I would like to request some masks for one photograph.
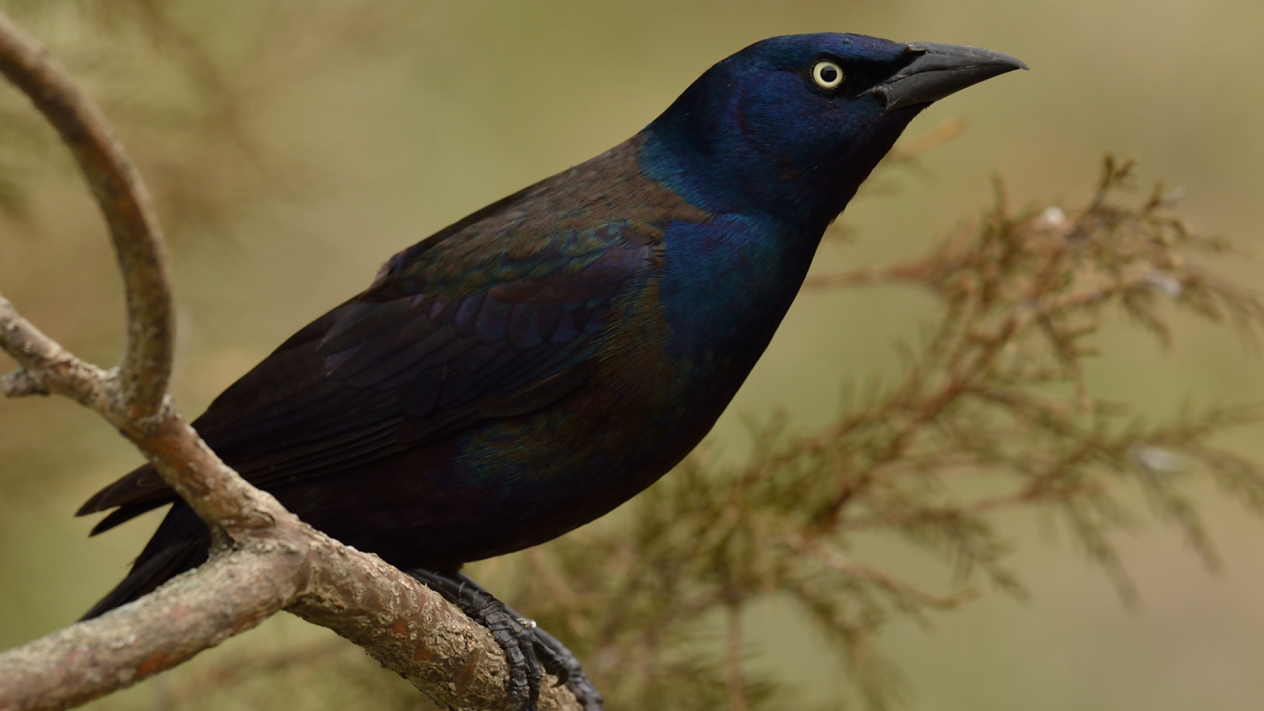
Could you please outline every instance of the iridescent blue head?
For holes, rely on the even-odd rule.
[[[814,34],[777,37],[758,42],[716,64],[691,85],[646,131],[642,158],[648,172],[700,207],[717,212],[757,213],[820,229],[833,220],[909,122],[931,102],[987,78],[1026,66],[1006,55],[981,49],[924,43],[904,44],[867,36],[844,34]]]

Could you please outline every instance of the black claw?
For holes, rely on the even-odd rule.
[[[565,646],[530,620],[519,615],[464,574],[449,575],[425,569],[416,569],[407,572],[455,605],[477,623],[488,629],[505,654],[509,675],[507,695],[514,704],[514,711],[536,711],[541,681],[545,670],[558,677],[559,683],[567,686],[586,711],[603,711],[603,697],[585,675],[579,662]]]
[[[535,640],[535,648],[543,668],[558,678],[558,685],[565,684],[586,711],[603,711],[603,696],[587,677],[575,656],[558,640],[538,626],[533,629]]]

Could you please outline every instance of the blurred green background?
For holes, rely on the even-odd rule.
[[[850,207],[844,218],[857,240],[823,247],[817,269],[911,259],[991,202],[991,176],[1003,175],[1013,204],[1086,198],[1104,151],[1142,156],[1142,176],[1187,189],[1183,212],[1202,232],[1228,235],[1259,251],[1264,213],[1264,4],[1239,0],[1041,0],[696,2],[547,0],[151,2],[128,0],[106,10],[97,2],[0,2],[42,39],[104,105],[156,194],[172,247],[181,332],[174,393],[189,416],[298,327],[364,286],[388,255],[497,198],[602,151],[640,129],[710,64],[763,36],[843,30],[899,39],[977,45],[1015,54],[1033,68],[971,89],[932,108],[909,129],[914,136],[953,116],[966,119],[968,130]],[[937,618],[931,630],[897,622],[883,643],[908,676],[910,706],[919,709],[1258,709],[1264,701],[1264,527],[1208,487],[1201,499],[1226,565],[1210,575],[1171,531],[1141,527],[1122,552],[1143,596],[1140,610],[1126,610],[1106,579],[1037,519],[1017,513],[1005,521],[1018,543],[1014,563],[1035,595],[1024,603],[991,595]],[[117,581],[156,523],[155,515],[89,542],[90,521],[70,517],[85,497],[141,460],[106,424],[64,400],[0,401],[0,647],[16,646],[71,622]],[[0,290],[29,318],[81,355],[106,365],[116,361],[123,327],[119,290],[99,217],[62,151],[14,92],[5,88],[0,115],[0,196],[10,208],[0,229]],[[835,415],[841,383],[893,374],[892,342],[916,336],[930,302],[915,292],[885,289],[803,295],[711,439],[736,457],[746,442],[739,416],[785,407],[802,429]],[[1226,330],[1181,321],[1175,349],[1161,354],[1145,336],[1121,328],[1105,333],[1089,380],[1095,390],[1166,417],[1183,403],[1264,403],[1260,357],[1246,353]],[[754,615],[750,663],[803,685],[806,699],[827,702],[842,683],[815,632],[771,605]],[[194,661],[195,666],[252,645],[284,647],[324,635],[287,618]],[[100,703],[102,708],[160,708],[162,681]],[[1235,433],[1225,444],[1264,460],[1258,428]],[[1264,273],[1258,260],[1241,260],[1225,268],[1247,285]],[[877,559],[908,570],[917,560]]]

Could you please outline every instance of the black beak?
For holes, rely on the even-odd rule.
[[[980,48],[932,43],[910,43],[905,50],[916,58],[887,80],[866,91],[884,98],[888,112],[907,106],[933,102],[982,81],[1016,69],[1028,69],[1027,65],[1012,56]]]

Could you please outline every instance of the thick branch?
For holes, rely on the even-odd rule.
[[[186,661],[197,653],[249,629],[283,608],[348,638],[446,708],[493,711],[507,708],[506,683],[508,676],[504,658],[491,635],[429,589],[373,555],[351,549],[306,526],[287,512],[275,528],[254,532],[246,545],[218,556],[197,569],[173,579],[152,594],[88,622],[77,624],[21,647],[0,654],[0,711],[53,711],[68,708],[128,686]],[[572,693],[546,679],[541,688],[540,711],[580,711]]]
[[[194,655],[256,625],[279,610],[297,595],[303,559],[289,549],[262,555],[255,551],[237,551],[218,557],[194,571],[178,577],[150,595],[87,622],[76,624],[26,645],[0,654],[0,709],[7,711],[32,711],[70,708],[133,684],[156,673],[182,663]]]
[[[21,89],[57,130],[74,155],[106,219],[124,279],[128,314],[128,338],[118,377],[127,414],[138,422],[154,414],[161,407],[171,370],[174,328],[174,317],[159,223],[154,215],[149,194],[105,118],[36,41],[0,13],[0,72]]]
[[[310,591],[288,610],[312,623],[327,627],[360,646],[384,666],[396,672],[445,708],[472,710],[509,708],[505,692],[509,673],[502,653],[488,630],[471,622],[466,616],[429,589],[378,558],[334,543],[316,552],[321,564],[313,565]],[[582,711],[573,694],[547,675],[540,687],[539,711]]]

